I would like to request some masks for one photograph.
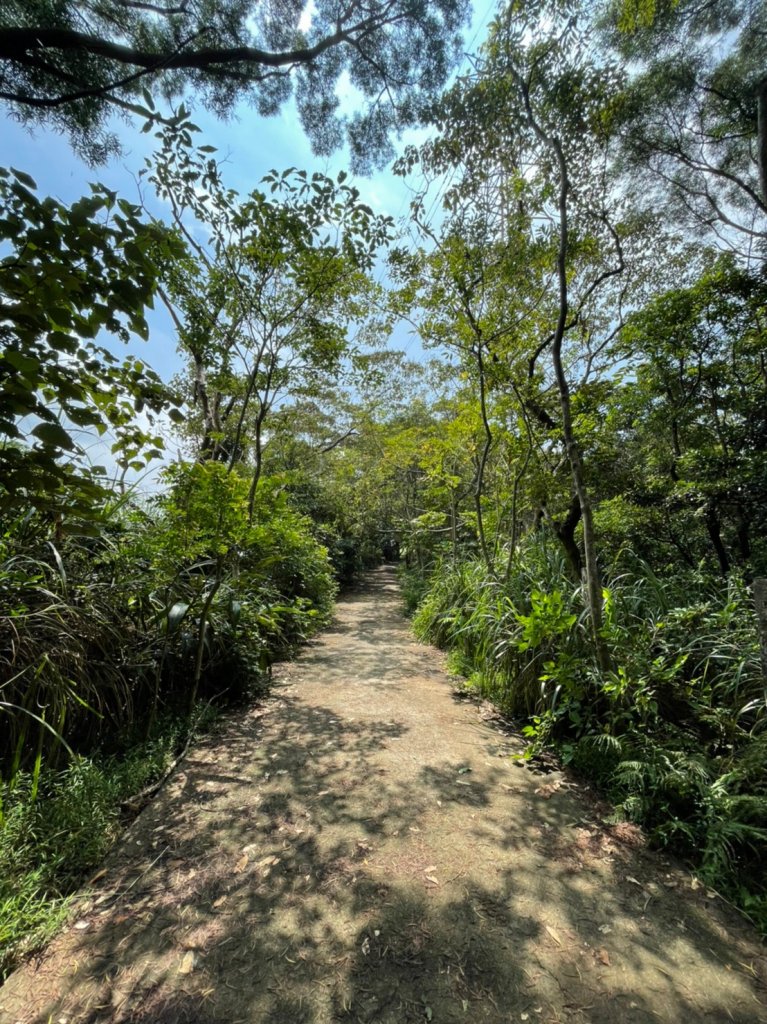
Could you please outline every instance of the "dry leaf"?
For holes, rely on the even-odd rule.
[[[74,929],[81,931],[87,930],[90,926],[90,922],[83,920],[79,920],[73,925]]]
[[[178,974],[191,974],[195,968],[196,962],[196,955],[193,950],[189,950],[185,954],[178,968]]]
[[[222,895],[215,900],[212,904],[213,908],[218,908],[224,904],[227,899],[227,895]]]
[[[555,941],[557,945],[561,947],[562,943],[560,938],[555,930],[549,926],[545,924],[545,929],[553,940]]]
[[[241,873],[246,867],[249,861],[248,853],[244,853],[237,862],[234,869],[236,873]]]
[[[625,880],[630,883],[631,883],[640,887],[642,887],[642,883],[635,878],[631,876],[626,876]]]
[[[539,787],[534,791],[536,795],[540,795],[545,799],[550,799],[557,791],[561,785],[560,781],[549,784],[545,784]]]
[[[609,955],[607,950],[603,948],[600,948],[597,953],[598,958],[601,963],[606,966],[611,966]]]
[[[431,883],[438,886],[440,883],[438,882],[437,878],[431,875],[426,875],[426,880]]]
[[[600,926],[598,930],[603,934],[609,934],[612,930],[611,926],[607,924],[603,924],[605,925]]]
[[[437,870],[437,866],[435,865],[432,865],[428,866],[423,869],[426,874],[435,872]]]

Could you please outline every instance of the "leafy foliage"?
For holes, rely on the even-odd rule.
[[[609,575],[606,596],[605,636],[616,668],[608,676],[600,672],[583,625],[583,598],[570,587],[565,568],[543,537],[528,542],[515,579],[501,584],[477,561],[436,566],[413,621],[418,636],[458,653],[458,664],[472,685],[524,722],[532,756],[548,743],[557,746],[564,760],[605,787],[621,813],[645,826],[656,844],[669,847],[695,861],[705,879],[742,905],[763,928],[767,885],[761,853],[767,836],[767,791],[763,770],[767,724],[767,707],[755,618],[746,586],[734,576],[725,594],[704,574],[679,574],[660,579],[646,565],[631,562]]]
[[[76,433],[94,431],[102,436],[109,429],[115,438],[112,450],[119,462],[138,468],[164,448],[161,437],[137,424],[137,414],[173,410],[172,394],[151,369],[133,357],[120,361],[96,336],[105,331],[126,342],[132,333],[147,339],[146,307],[151,304],[160,263],[179,253],[167,231],[143,219],[140,209],[99,185],[93,185],[91,194],[68,207],[54,199],[38,197],[34,181],[21,171],[0,169],[0,239],[9,250],[0,261],[0,293],[3,302],[0,330],[0,427],[5,439],[0,449],[0,509],[30,506],[63,515],[66,510],[82,515],[102,498],[98,470],[83,464]]]

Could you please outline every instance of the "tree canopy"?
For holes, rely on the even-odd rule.
[[[23,122],[45,121],[68,133],[75,147],[92,162],[102,161],[118,142],[106,125],[113,108],[135,112],[145,90],[169,99],[193,92],[218,116],[229,115],[238,101],[246,98],[261,115],[275,115],[294,90],[301,122],[317,153],[326,155],[348,141],[355,167],[370,167],[390,155],[389,133],[415,122],[445,81],[459,51],[460,29],[467,16],[468,0],[377,0],[373,3],[324,0],[308,5],[301,0],[156,0],[9,0],[0,7],[0,95]],[[349,117],[340,115],[337,87],[344,81],[363,96],[363,109]]]

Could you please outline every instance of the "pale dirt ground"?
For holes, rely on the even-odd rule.
[[[0,991],[0,1022],[83,1024],[351,1024],[355,1022],[461,1024],[507,1024],[518,1021],[584,1024],[671,1022],[767,1022],[765,949],[753,931],[679,867],[644,849],[636,829],[603,824],[595,799],[561,773],[533,772],[510,759],[523,743],[486,708],[457,699],[439,652],[413,642],[403,617],[392,569],[373,572],[365,589],[339,603],[335,625],[280,673],[273,698],[233,716],[191,753],[170,783],[133,823],[68,926],[43,955],[20,969]]]

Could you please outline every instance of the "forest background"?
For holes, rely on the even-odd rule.
[[[81,198],[45,196],[25,166],[0,169],[2,333],[0,783],[0,965],[4,970],[55,930],[71,893],[211,712],[267,688],[271,666],[328,621],[337,589],[386,556],[401,558],[403,588],[417,634],[450,650],[453,668],[521,725],[533,758],[548,748],[602,789],[622,816],[691,862],[703,880],[767,928],[767,694],[754,595],[767,571],[767,278],[767,11],[757,2],[515,0],[475,15],[467,36],[485,43],[469,56],[460,37],[469,13],[458,0],[333,4],[34,0],[6,4],[0,14],[0,95],[21,127],[60,133],[98,179],[122,160],[131,172],[130,187],[92,183]],[[308,169],[273,167],[262,181],[241,183],[205,126],[238,109],[231,136],[253,131],[246,98],[260,117],[297,118],[316,155]],[[365,175],[392,162],[411,200],[393,211]]]

